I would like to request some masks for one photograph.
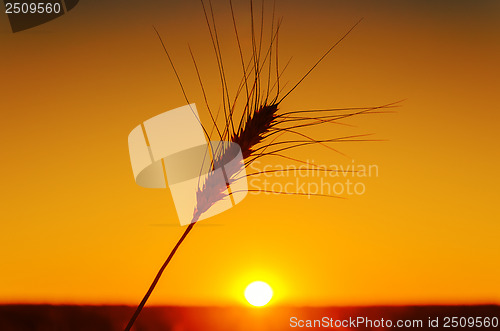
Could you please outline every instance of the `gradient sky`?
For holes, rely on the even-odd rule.
[[[497,1],[351,1],[314,1],[278,1],[277,10],[284,20],[279,35],[281,62],[294,57],[283,79],[293,84],[358,18],[365,17],[362,23],[280,107],[285,110],[379,105],[405,99],[397,113],[356,118],[346,122],[357,127],[345,129],[334,126],[310,132],[319,135],[376,133],[375,137],[388,141],[337,145],[349,158],[318,147],[307,148],[290,155],[327,164],[347,164],[351,161],[379,166],[379,177],[366,180],[366,195],[341,199],[253,195],[231,210],[197,225],[175,257],[150,300],[151,304],[232,304],[242,302],[244,286],[254,280],[265,280],[275,289],[275,303],[309,305],[468,303],[500,303],[500,255],[498,197],[500,156],[498,92],[500,88],[500,7]],[[188,41],[198,59],[211,101],[217,106],[218,91],[216,66],[199,1],[126,2],[116,1],[83,1],[69,14],[37,28],[12,35],[6,15],[0,15],[0,61],[2,129],[0,137],[2,182],[0,248],[0,302],[61,303],[137,303],[182,231],[168,190],[145,189],[135,185],[128,157],[127,135],[136,125],[156,114],[186,104],[151,25],[155,25],[165,39],[192,101],[200,105],[201,118],[209,124],[187,49]],[[229,77],[238,78],[238,60],[225,1],[215,5]],[[236,5],[238,21],[244,34],[249,24],[247,5]],[[284,161],[270,158],[268,164],[280,164]]]

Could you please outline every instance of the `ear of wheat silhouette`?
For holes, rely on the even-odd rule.
[[[215,53],[222,93],[222,107],[224,124],[217,124],[219,113],[214,114],[208,103],[205,90],[193,52],[189,50],[208,112],[212,123],[212,129],[210,133],[203,125],[202,128],[209,142],[212,134],[216,134],[218,139],[235,143],[240,146],[244,161],[225,168],[226,185],[222,185],[210,172],[196,193],[196,205],[191,222],[170,253],[131,318],[125,330],[130,330],[157,284],[161,276],[182,243],[192,230],[200,216],[207,211],[217,202],[236,192],[228,192],[227,188],[240,179],[237,175],[246,167],[256,160],[268,156],[273,156],[306,164],[309,170],[324,170],[311,163],[299,160],[283,153],[296,148],[317,144],[339,153],[331,144],[349,141],[376,141],[366,137],[369,135],[354,135],[318,140],[301,132],[301,128],[337,123],[343,119],[361,115],[391,112],[387,109],[397,107],[398,102],[372,107],[313,109],[282,111],[280,105],[324,59],[337,46],[358,26],[362,19],[357,22],[320,57],[292,87],[285,91],[279,80],[289,63],[289,61],[280,69],[278,53],[278,38],[282,19],[275,19],[275,5],[273,5],[269,45],[263,46],[263,33],[264,1],[262,1],[260,29],[256,28],[255,24],[253,0],[250,0],[251,32],[251,58],[245,62],[235,17],[232,1],[229,1],[235,37],[241,61],[242,77],[234,96],[230,97],[219,39],[216,22],[211,0],[207,4],[201,0],[205,19],[210,35],[213,49]],[[212,157],[211,168],[216,169],[228,164],[228,160],[234,159],[234,149],[222,146]],[[187,103],[190,103],[179,75],[160,33],[153,27],[171,66]],[[248,190],[280,194],[304,195],[305,193],[256,190]],[[236,110],[239,98],[243,100],[243,109],[236,115]],[[250,176],[279,170],[268,170],[246,175]],[[338,197],[333,195],[313,194],[305,194],[330,197]]]

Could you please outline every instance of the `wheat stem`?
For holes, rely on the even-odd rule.
[[[168,257],[159,270],[156,276],[142,300],[136,309],[128,324],[125,329],[125,331],[130,331],[135,321],[139,315],[158,282],[162,274],[169,263],[182,243],[189,233],[194,226],[195,223],[191,223],[187,228],[170,253]]]

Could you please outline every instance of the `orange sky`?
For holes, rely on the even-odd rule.
[[[253,280],[265,280],[274,288],[276,304],[319,305],[461,303],[500,303],[499,222],[497,203],[499,182],[498,123],[500,8],[495,1],[442,1],[438,6],[410,1],[358,1],[351,5],[319,0],[278,2],[278,12],[284,19],[280,34],[280,54],[282,62],[294,56],[284,78],[291,86],[360,16],[366,19],[281,106],[282,110],[378,105],[405,99],[397,114],[370,116],[347,121],[356,128],[327,127],[309,132],[318,136],[369,133],[387,142],[337,145],[350,159],[314,146],[289,155],[326,164],[349,164],[352,157],[359,164],[377,164],[380,176],[365,180],[366,194],[343,200],[338,199],[253,195],[229,211],[197,225],[168,268],[149,303],[154,304],[230,304],[242,302],[244,287]],[[216,105],[218,85],[215,64],[199,2],[189,0],[157,5],[155,1],[112,5],[84,1],[65,16],[37,28],[12,35],[5,15],[0,15],[1,108],[2,191],[0,302],[99,303],[137,303],[182,231],[168,191],[144,189],[134,184],[127,148],[127,134],[146,118],[186,104],[151,25],[155,25],[164,37],[194,103],[198,103],[203,121],[209,123],[186,47],[189,42],[199,62],[210,98]],[[216,5],[229,77],[238,77],[238,60],[225,5]],[[244,6],[236,6],[243,32],[248,21]],[[266,160],[273,165],[284,163],[278,159]]]

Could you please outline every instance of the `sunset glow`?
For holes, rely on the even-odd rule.
[[[379,106],[405,99],[393,113],[346,118],[341,126],[329,123],[303,128],[303,134],[318,140],[375,133],[356,142],[332,142],[327,146],[312,144],[285,150],[287,159],[276,155],[256,158],[248,167],[249,178],[249,188],[337,194],[344,187],[342,198],[252,192],[232,209],[197,224],[170,263],[147,305],[198,306],[227,306],[236,303],[251,309],[243,290],[256,279],[268,282],[274,292],[272,306],[348,306],[500,303],[499,212],[497,207],[500,166],[497,93],[500,88],[500,24],[497,1],[474,2],[460,1],[438,2],[426,1],[348,2],[318,1],[277,1],[275,18],[284,18],[279,33],[279,51],[266,58],[278,59],[284,93],[291,88],[351,26],[364,16],[365,20],[280,104],[280,114],[298,110]],[[108,2],[83,2],[70,13],[36,28],[13,34],[6,14],[0,15],[2,98],[2,174],[2,274],[0,303],[103,305],[137,305],[185,228],[181,227],[170,189],[145,189],[135,183],[127,142],[128,133],[145,120],[188,103],[153,27],[163,36],[190,103],[196,103],[202,124],[217,137],[187,44],[191,47],[213,115],[225,124],[219,69],[200,0],[127,2],[112,0]],[[213,1],[230,98],[234,98],[239,87],[241,103],[247,93],[242,81],[243,71],[228,1]],[[245,63],[253,63],[249,1],[232,1]],[[265,1],[264,33],[269,43],[273,1]],[[338,171],[300,171],[308,163]],[[288,133],[278,139],[309,140],[303,136]],[[266,57],[267,47],[263,41],[261,60]],[[255,12],[260,12],[261,2],[255,1]],[[271,82],[272,98],[278,87]],[[361,176],[361,166],[366,166],[366,176]],[[260,15],[255,26],[260,29]]]

